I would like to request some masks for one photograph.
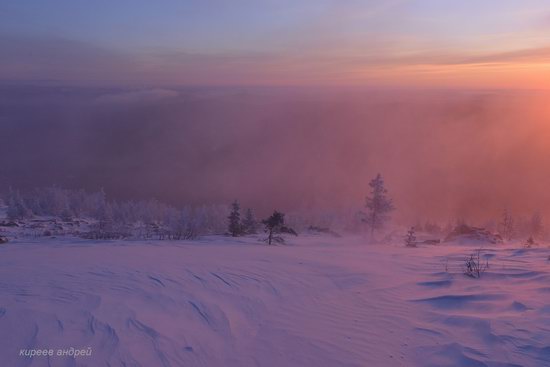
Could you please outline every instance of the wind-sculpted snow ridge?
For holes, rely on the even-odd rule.
[[[489,259],[489,267],[479,279],[465,277],[462,267],[468,249],[461,246],[422,246],[413,249],[398,245],[368,245],[359,237],[303,236],[284,246],[268,246],[252,238],[236,239],[213,237],[194,242],[144,242],[116,241],[96,242],[65,239],[17,240],[0,246],[0,361],[2,366],[141,366],[146,367],[207,366],[326,367],[401,366],[550,366],[549,248],[518,250],[497,245],[483,251],[483,259]],[[56,354],[71,348],[77,350],[91,348],[91,355]],[[52,350],[54,355],[20,355],[32,350]]]

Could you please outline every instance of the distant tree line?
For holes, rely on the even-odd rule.
[[[112,201],[107,199],[104,191],[90,192],[53,187],[30,190],[23,192],[16,190],[10,189],[5,196],[4,201],[7,206],[7,219],[14,221],[32,218],[36,216],[47,217],[55,217],[67,222],[79,219],[90,220],[90,226],[80,235],[95,239],[102,239],[132,237],[164,239],[188,239],[207,234],[219,234],[224,232],[226,210],[225,206],[216,205],[178,208],[153,200],[131,201]]]
[[[38,217],[52,217],[67,222],[75,221],[84,222],[86,226],[78,226],[79,235],[88,238],[101,239],[134,237],[148,239],[191,239],[201,235],[226,233],[235,237],[265,232],[267,243],[283,242],[283,234],[295,234],[299,231],[322,231],[333,234],[334,225],[345,231],[358,231],[361,225],[367,229],[371,239],[375,239],[377,233],[385,230],[391,219],[391,213],[396,209],[382,177],[379,173],[369,183],[370,192],[366,198],[364,211],[322,211],[316,210],[296,212],[285,214],[276,210],[268,218],[258,219],[250,207],[241,212],[239,201],[231,202],[229,209],[224,205],[185,206],[178,208],[155,200],[125,201],[108,200],[103,190],[92,192],[51,187],[23,191],[11,189],[1,196],[7,208],[7,218],[13,222]],[[530,238],[534,241],[545,237],[544,221],[540,212],[535,212],[532,216],[514,217],[509,210],[504,210],[499,220],[487,223],[485,227],[499,234],[506,241]],[[449,233],[460,224],[466,224],[465,220],[460,219],[453,223],[448,223],[443,226],[435,222],[417,222],[407,235],[409,247],[415,240],[415,233],[426,233],[438,236]]]

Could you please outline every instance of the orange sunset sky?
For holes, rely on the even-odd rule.
[[[189,1],[173,0],[153,2],[143,0],[95,1],[52,0],[47,2],[0,2],[0,79],[12,81],[49,81],[79,84],[178,85],[325,85],[549,89],[550,85],[550,4],[548,0],[501,1],[399,0],[376,1],[343,0]]]

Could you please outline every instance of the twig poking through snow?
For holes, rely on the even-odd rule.
[[[469,257],[465,259],[465,263],[464,274],[470,277],[475,278],[480,278],[482,273],[489,268],[489,263],[487,258],[485,265],[481,263],[481,248],[475,253],[470,255]]]

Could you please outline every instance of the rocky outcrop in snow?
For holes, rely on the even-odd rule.
[[[503,241],[502,237],[498,234],[492,233],[485,228],[469,226],[465,224],[462,224],[455,227],[445,238],[445,242],[473,243],[489,243],[493,244],[502,243]]]

